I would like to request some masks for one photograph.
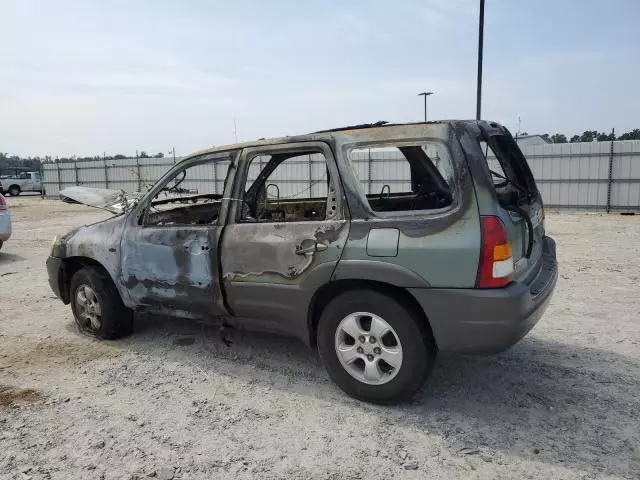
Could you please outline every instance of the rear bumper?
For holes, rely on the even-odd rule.
[[[49,256],[46,262],[49,284],[54,294],[59,298],[66,304],[68,303],[68,299],[63,298],[60,281],[61,283],[62,276],[63,262],[61,258]]]
[[[543,245],[543,260],[539,273],[530,285],[514,282],[502,289],[413,289],[409,290],[420,304],[428,317],[439,351],[469,354],[486,354],[495,353],[505,350],[517,342],[528,333],[539,320],[545,311],[551,299],[558,276],[555,243],[550,237],[545,237]]]

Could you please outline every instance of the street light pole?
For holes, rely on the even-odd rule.
[[[427,122],[427,98],[428,96],[433,94],[434,93],[430,91],[428,92],[422,92],[417,95],[419,96],[423,96],[424,98],[424,122]]]
[[[481,106],[482,84],[482,75],[483,53],[484,24],[484,12],[485,0],[480,0],[479,21],[478,57],[477,84],[477,95],[476,116],[476,120],[481,120]]]

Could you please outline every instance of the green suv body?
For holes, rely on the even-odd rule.
[[[493,122],[445,121],[396,125],[372,124],[210,149],[192,155],[171,168],[146,194],[131,197],[115,191],[72,187],[61,192],[62,198],[104,208],[116,214],[113,218],[75,230],[55,239],[47,265],[52,290],[71,307],[80,330],[102,338],[116,338],[132,332],[134,311],[219,322],[229,326],[273,331],[294,336],[318,350],[332,379],[350,395],[373,402],[392,403],[411,397],[429,375],[437,352],[496,353],[513,345],[536,324],[549,302],[558,276],[554,241],[545,235],[543,203],[527,162],[507,129]]]

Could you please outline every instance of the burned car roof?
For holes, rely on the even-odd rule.
[[[182,161],[188,160],[194,157],[219,152],[264,146],[310,141],[325,141],[342,137],[361,134],[373,137],[377,137],[376,132],[381,136],[389,129],[400,129],[404,127],[413,127],[424,126],[436,132],[447,126],[476,124],[476,120],[438,120],[440,121],[396,123],[379,122],[334,128],[310,133],[291,136],[268,138],[270,139],[262,138],[257,140],[233,144],[228,144],[200,150],[184,158]]]

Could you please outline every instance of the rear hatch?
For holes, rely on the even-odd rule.
[[[498,215],[505,226],[512,249],[514,265],[514,280],[528,284],[536,277],[542,262],[543,242],[545,232],[543,203],[532,173],[523,154],[507,129],[497,124],[481,122],[482,137],[480,142],[486,159],[492,184],[498,201]]]

